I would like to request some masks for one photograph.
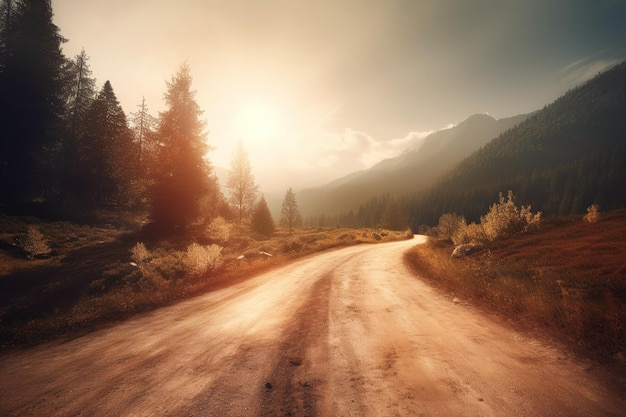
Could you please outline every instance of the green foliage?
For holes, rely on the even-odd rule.
[[[264,197],[261,197],[257,205],[252,217],[251,222],[251,230],[255,233],[265,236],[268,236],[275,232],[275,227],[273,219]]]

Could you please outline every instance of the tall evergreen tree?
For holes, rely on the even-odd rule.
[[[89,208],[117,208],[125,203],[124,193],[132,177],[132,170],[131,166],[133,151],[132,135],[128,127],[126,117],[116,97],[110,82],[106,81],[103,87],[93,102],[86,118],[85,134],[81,144],[81,171],[83,180],[81,189],[77,190],[82,194],[88,203]]]
[[[156,158],[155,131],[158,124],[157,119],[150,114],[144,97],[141,104],[136,106],[140,108],[135,112],[131,112],[131,120],[132,128],[137,146],[137,153],[135,159],[137,172],[140,177],[144,177],[146,173],[150,172],[150,167]]]
[[[83,48],[80,53],[74,59],[69,62],[67,78],[69,78],[67,100],[65,108],[66,112],[64,119],[69,131],[68,133],[72,138],[80,136],[80,129],[84,123],[86,115],[94,99],[96,92],[96,80],[92,77],[92,73],[89,63],[89,57]]]
[[[0,202],[7,204],[43,196],[51,187],[53,158],[56,153],[62,125],[61,120],[64,110],[63,95],[64,91],[62,70],[66,61],[61,52],[61,43],[65,41],[52,21],[53,15],[50,0],[23,0],[18,2],[4,1],[4,8],[2,73],[0,77],[0,135],[3,139],[0,154]]]
[[[286,191],[286,193],[282,205],[280,222],[281,226],[289,228],[288,229],[290,235],[294,228],[302,225],[302,218],[300,213],[298,207],[295,195],[291,187]]]
[[[200,218],[202,206],[214,208],[219,204],[219,190],[216,179],[212,172],[212,168],[205,156],[209,148],[204,131],[204,122],[200,120],[201,111],[194,97],[196,92],[191,90],[192,79],[189,66],[184,63],[168,84],[165,96],[167,110],[160,114],[157,138],[161,147],[158,159],[158,171],[156,176],[152,202],[151,219],[164,231],[172,231],[177,227],[185,227]]]
[[[95,80],[89,67],[89,58],[84,50],[72,60],[68,60],[65,70],[66,82],[66,102],[64,120],[66,131],[61,146],[61,152],[59,164],[61,171],[59,175],[59,188],[61,195],[61,203],[66,211],[75,209],[79,199],[82,199],[81,183],[85,181],[84,174],[81,170],[80,160],[81,152],[81,145],[84,145],[87,123],[87,117],[95,97]]]
[[[226,185],[228,192],[228,197],[229,201],[238,214],[239,224],[242,224],[243,219],[249,214],[253,207],[255,201],[258,188],[255,181],[247,154],[242,143],[240,141],[233,157],[228,172]]]
[[[405,229],[407,226],[407,221],[405,213],[403,208],[397,198],[393,197],[389,197],[387,201],[386,205],[383,211],[380,219],[382,227],[391,230],[399,231]]]
[[[253,213],[251,221],[251,228],[253,232],[260,234],[264,236],[268,236],[275,232],[275,225],[266,201],[264,197],[262,196],[257,205]]]

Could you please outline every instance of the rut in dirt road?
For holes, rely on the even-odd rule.
[[[319,387],[323,382],[314,372],[315,365],[309,352],[318,344],[323,351],[321,356],[328,357],[327,346],[325,342],[328,338],[328,321],[330,289],[333,275],[327,274],[317,281],[313,287],[309,298],[298,310],[291,321],[285,327],[277,353],[277,361],[265,387],[265,394],[263,398],[261,416],[273,416],[277,415],[294,416],[313,416],[318,415],[318,404],[321,394]]]
[[[626,409],[623,386],[606,377],[611,370],[589,361],[582,361],[560,349],[510,330],[507,326],[433,290],[412,274],[402,262],[403,252],[421,240],[351,247],[311,256],[245,281],[67,342],[0,354],[0,416],[253,416],[322,416],[326,417],[397,416],[621,416]]]

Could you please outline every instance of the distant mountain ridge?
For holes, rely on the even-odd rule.
[[[543,211],[545,215],[583,213],[590,204],[599,204],[602,210],[626,207],[626,107],[626,60],[564,95],[514,128],[505,132],[463,161],[441,179],[437,185],[406,203],[414,224],[433,224],[440,215],[446,212],[456,212],[474,220],[487,211],[489,205],[497,199],[498,192],[513,191],[521,204],[532,204],[534,209]]]
[[[475,114],[452,128],[442,129],[427,136],[421,146],[416,149],[409,150],[396,157],[386,159],[366,170],[355,172],[317,188],[304,190],[299,193],[298,198],[305,216],[312,216],[324,213],[333,215],[346,210],[354,209],[370,198],[383,193],[401,194],[417,192],[433,184],[435,180],[465,158],[500,134],[525,120],[529,115],[521,115],[497,120],[488,114]]]

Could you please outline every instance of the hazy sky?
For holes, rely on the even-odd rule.
[[[73,57],[84,47],[99,88],[109,79],[126,113],[135,112],[144,95],[153,115],[162,109],[165,84],[185,60],[190,65],[199,104],[206,118],[210,144],[216,148],[209,156],[215,165],[227,167],[239,139],[243,139],[259,184],[264,191],[321,184],[379,161],[418,143],[423,134],[463,120],[471,114],[487,112],[498,119],[539,109],[576,85],[626,57],[626,0],[344,0],[86,0],[52,0],[55,22],[68,41],[63,47],[66,55]]]

